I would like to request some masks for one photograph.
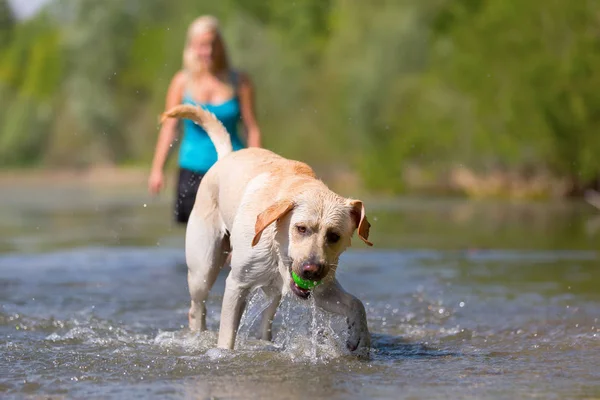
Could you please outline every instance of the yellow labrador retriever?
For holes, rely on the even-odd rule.
[[[222,124],[210,113],[198,107],[179,105],[163,114],[163,120],[170,117],[190,119],[204,128],[213,142],[218,154],[218,160],[201,181],[186,230],[185,247],[191,305],[189,312],[189,327],[193,330],[206,330],[206,309],[205,302],[220,270],[231,251],[231,270],[227,278],[219,329],[218,347],[232,349],[248,294],[255,288],[262,288],[273,301],[262,314],[261,331],[262,340],[271,340],[271,324],[282,295],[290,291],[296,296],[303,299],[313,296],[318,307],[347,317],[349,331],[348,348],[353,351],[370,347],[370,339],[364,307],[360,300],[345,292],[334,276],[340,255],[351,243],[351,238],[355,230],[365,243],[372,245],[368,240],[369,226],[362,201],[344,198],[331,191],[323,182],[317,179],[312,169],[304,163],[286,159],[266,149],[248,148],[233,152],[229,135]],[[311,289],[301,288],[292,277],[292,272],[302,279],[318,284]]]

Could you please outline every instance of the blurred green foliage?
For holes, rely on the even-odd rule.
[[[249,72],[257,88],[258,112],[266,146],[292,158],[299,158],[320,166],[346,166],[357,170],[368,188],[397,192],[403,190],[405,168],[415,166],[438,178],[458,164],[482,173],[501,169],[525,174],[546,173],[584,183],[595,178],[600,170],[600,3],[595,1],[525,0],[378,0],[368,1],[334,0],[223,0],[216,2],[209,0],[56,0],[33,19],[21,22],[13,19],[4,0],[0,0],[0,164],[6,166],[38,165],[85,166],[100,163],[149,163],[158,131],[157,122],[170,78],[179,69],[186,26],[199,14],[212,13],[222,19],[227,46],[235,66]]]

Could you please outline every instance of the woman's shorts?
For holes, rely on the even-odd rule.
[[[204,175],[193,171],[182,168],[180,168],[175,201],[175,206],[174,213],[176,222],[183,224],[187,224],[192,209],[196,198],[196,194],[200,183]]]

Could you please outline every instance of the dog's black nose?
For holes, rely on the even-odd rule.
[[[307,280],[318,281],[323,278],[324,268],[322,264],[318,263],[308,262],[310,263],[305,263],[302,267],[302,278]]]

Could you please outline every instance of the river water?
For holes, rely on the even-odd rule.
[[[600,213],[585,204],[476,202],[452,199],[405,198],[367,201],[374,248],[366,248],[359,240],[343,257],[337,274],[341,284],[364,301],[373,338],[370,356],[364,360],[349,356],[344,349],[343,320],[315,309],[311,303],[285,298],[275,320],[273,343],[253,339],[258,315],[266,300],[258,291],[247,308],[235,352],[215,349],[221,299],[227,270],[223,271],[209,298],[208,332],[194,334],[186,330],[188,297],[183,249],[183,230],[171,223],[169,197],[152,201],[136,190],[93,190],[83,186],[2,188],[0,208],[0,398],[94,398],[295,399],[318,398],[336,399],[535,398],[600,398]]]

